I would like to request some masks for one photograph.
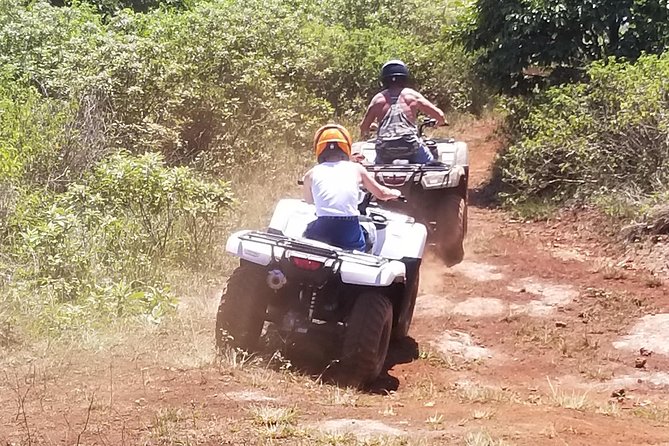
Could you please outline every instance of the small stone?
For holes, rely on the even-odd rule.
[[[645,356],[648,357],[652,355],[652,351],[647,349],[643,347],[640,350],[640,351],[641,356]]]
[[[635,367],[638,368],[644,368],[646,364],[647,360],[646,358],[636,358],[635,363]]]
[[[611,397],[616,398],[624,398],[626,392],[624,388],[616,390],[614,390],[611,395]]]
[[[567,326],[566,322],[560,321],[556,321],[555,324],[556,327],[562,328],[566,328]]]

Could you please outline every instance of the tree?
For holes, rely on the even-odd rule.
[[[131,9],[137,12],[147,12],[162,6],[167,7],[171,7],[182,8],[186,6],[188,2],[187,0],[84,0],[83,3],[88,3],[95,7],[100,12],[107,15],[113,15],[124,9]],[[49,3],[56,7],[71,6],[74,2],[71,0],[49,0]]]
[[[643,53],[659,54],[664,51],[669,40],[669,8],[665,0],[476,0],[469,11],[464,36],[467,45],[470,49],[483,51],[479,60],[487,74],[501,88],[514,87],[522,78],[523,70],[529,67],[578,69],[586,66],[589,62],[614,56],[634,61]]]

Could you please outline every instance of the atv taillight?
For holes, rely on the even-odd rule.
[[[297,267],[305,270],[314,271],[320,269],[324,264],[318,261],[307,259],[299,257],[291,257],[291,262]]]
[[[397,187],[402,186],[406,183],[407,179],[407,174],[381,174],[382,183],[388,186],[393,186]]]

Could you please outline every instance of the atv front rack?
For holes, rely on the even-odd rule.
[[[341,250],[338,248],[328,248],[315,245],[306,241],[302,241],[279,234],[257,231],[250,231],[238,236],[240,240],[272,246],[272,258],[277,258],[274,248],[280,248],[290,251],[297,251],[305,254],[317,256],[327,259],[331,259],[335,261],[347,261],[367,266],[375,267],[379,267],[388,262],[386,259],[363,253],[359,253]]]

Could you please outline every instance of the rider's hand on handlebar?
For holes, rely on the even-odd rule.
[[[362,164],[364,164],[365,158],[363,154],[359,152],[355,153],[352,153],[350,159],[351,161],[356,162]]]

